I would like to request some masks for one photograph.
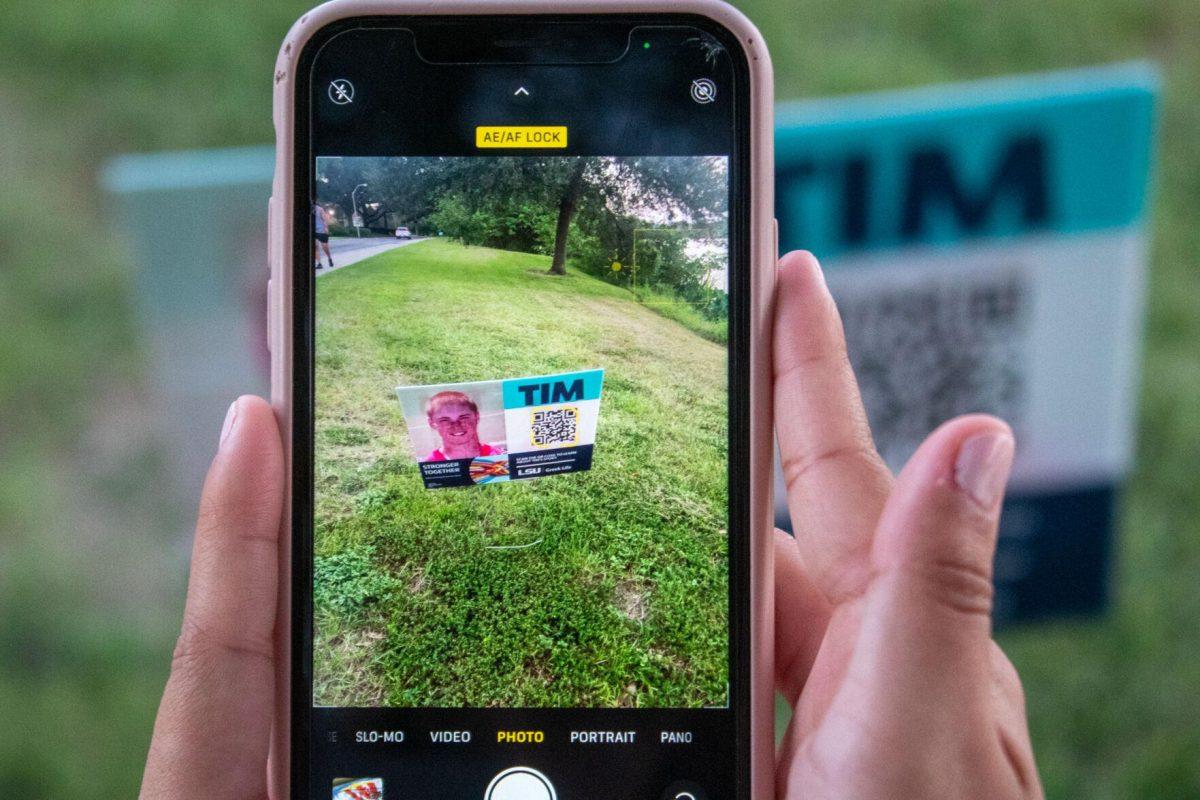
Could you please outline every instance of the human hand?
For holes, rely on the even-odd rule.
[[[777,796],[783,800],[931,800],[935,798],[1041,798],[1042,794],[1027,727],[1022,689],[1015,669],[991,637],[992,565],[1001,502],[1013,454],[1013,435],[1000,419],[979,415],[957,418],[930,435],[895,479],[876,453],[846,349],[841,321],[814,257],[794,252],[782,260],[777,282],[774,354],[776,428],[796,538],[776,533],[776,680],[796,710],[776,767]]]
[[[274,631],[277,602],[278,536],[286,481],[281,441],[273,410],[259,397],[241,397],[231,407],[203,491],[195,537],[184,620],[154,730],[140,796],[144,800],[267,798],[267,759],[275,699]]]
[[[797,705],[777,771],[780,798],[1040,798],[1017,674],[989,636],[990,572],[999,502],[1011,454],[1012,438],[1001,422],[984,416],[959,419],[934,432],[895,483],[875,452],[849,364],[837,314],[812,257],[796,253],[785,258],[778,283],[775,412],[798,538],[777,534],[777,681]],[[271,408],[259,398],[242,397],[232,406],[200,505],[185,619],[156,724],[140,798],[266,797],[266,765],[274,703],[274,644],[278,531],[286,478],[278,429]]]

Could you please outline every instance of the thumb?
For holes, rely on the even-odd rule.
[[[1005,423],[993,417],[977,415],[954,419],[929,436],[902,471],[877,525],[871,556],[874,576],[864,600],[862,632],[851,669],[880,693],[877,699],[892,708],[906,728],[922,718],[929,724],[946,723],[946,715],[971,714],[987,705],[991,678],[990,649],[993,563],[1001,504],[1014,452],[1013,435]]]
[[[878,524],[872,548],[872,560],[877,575],[887,578],[894,592],[888,615],[892,624],[914,625],[921,619],[944,623],[944,634],[955,640],[955,647],[972,645],[989,637],[992,594],[992,569],[1001,503],[1014,455],[1014,437],[1006,424],[992,417],[976,415],[954,419],[931,434],[903,469]]]

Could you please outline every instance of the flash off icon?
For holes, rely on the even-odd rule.
[[[696,103],[703,104],[708,104],[714,102],[716,98],[717,90],[716,84],[711,80],[707,78],[699,78],[692,81],[690,89],[691,97]]]
[[[329,86],[328,93],[330,100],[337,105],[346,105],[353,102],[355,93],[355,89],[353,85],[349,80],[343,79],[332,80]]]

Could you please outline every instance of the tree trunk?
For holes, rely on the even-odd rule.
[[[550,274],[565,275],[565,265],[566,247],[570,223],[575,209],[575,205],[582,183],[582,178],[586,163],[585,158],[579,158],[571,174],[560,201],[552,263],[549,270]]]

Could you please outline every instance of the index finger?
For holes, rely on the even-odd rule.
[[[285,473],[281,440],[272,408],[260,398],[242,397],[231,407],[218,451],[206,480],[195,538],[185,617],[154,731],[140,798],[210,797],[265,796],[267,752],[274,707],[274,630],[276,606],[278,539],[284,493]]]
[[[849,360],[841,320],[815,257],[805,252],[792,252],[782,258],[778,275],[774,332],[774,400],[777,436],[796,542],[809,574],[832,603],[859,594],[870,571],[869,549],[873,531],[892,486],[892,475],[875,449],[858,388]]]

